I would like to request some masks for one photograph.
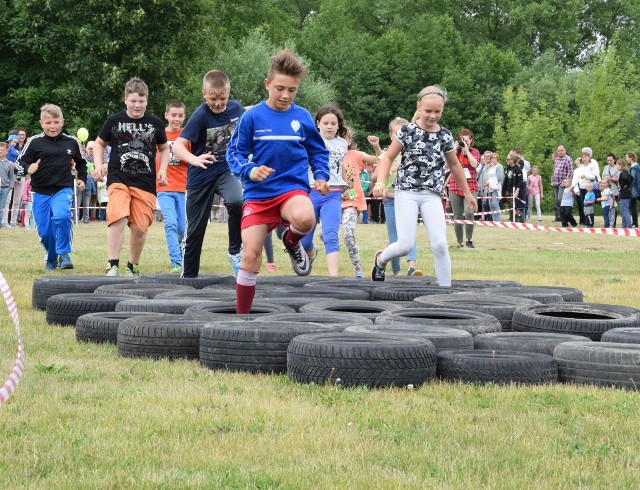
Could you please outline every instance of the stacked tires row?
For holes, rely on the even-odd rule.
[[[33,307],[46,309],[47,323],[75,326],[78,341],[117,343],[118,351],[123,357],[176,358],[198,359],[206,368],[268,373],[286,373],[293,381],[340,384],[347,386],[417,386],[437,376],[444,380],[478,383],[553,383],[557,381],[635,388],[640,381],[640,310],[619,306],[582,303],[582,292],[571,288],[521,286],[507,281],[456,281],[451,288],[439,288],[432,278],[393,278],[383,285],[353,278],[301,277],[271,277],[259,284],[251,314],[235,315],[234,277],[208,274],[196,279],[182,279],[168,273],[141,277],[137,281],[89,276],[41,277],[34,282]]]

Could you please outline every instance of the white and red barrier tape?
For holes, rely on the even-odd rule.
[[[3,296],[16,330],[18,338],[18,346],[16,358],[13,369],[8,379],[0,389],[0,405],[4,404],[15,390],[23,374],[25,361],[25,356],[22,338],[19,326],[18,310],[15,302],[7,282],[0,271],[0,286]]]
[[[458,220],[446,219],[447,224],[468,224],[492,227],[524,230],[569,233],[599,234],[608,235],[636,237],[640,237],[640,229],[635,228],[631,229],[617,228],[574,228],[552,227],[532,224],[512,222],[475,221],[473,220]]]

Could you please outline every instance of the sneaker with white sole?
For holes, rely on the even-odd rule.
[[[242,258],[242,252],[240,252],[234,255],[229,253],[228,254],[228,259],[230,264],[231,264],[234,276],[237,277],[239,272]]]
[[[119,268],[116,264],[112,266],[108,264],[106,269],[105,272],[105,276],[112,277],[120,277]]]
[[[170,273],[180,273],[182,272],[182,268],[181,264],[177,263],[173,263],[171,267]]]
[[[126,270],[126,275],[130,277],[139,277],[140,275],[140,268],[138,264],[132,264],[132,269],[130,269],[127,265]]]
[[[378,257],[384,252],[382,250],[378,250],[374,256],[374,265],[371,272],[371,277],[372,281],[385,281],[386,277],[385,272],[385,268],[379,266],[377,261]]]
[[[290,258],[293,269],[296,274],[300,276],[304,276],[308,275],[311,271],[311,261],[308,256],[301,243],[299,242],[295,246],[291,248],[287,248],[286,251]]]

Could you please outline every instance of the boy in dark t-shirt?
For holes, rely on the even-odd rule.
[[[229,235],[228,258],[236,277],[240,266],[242,241],[240,228],[242,209],[242,187],[239,180],[230,172],[226,157],[227,146],[240,117],[245,111],[238,100],[229,100],[230,83],[226,74],[217,70],[211,70],[204,76],[202,94],[206,102],[194,111],[173,146],[174,155],[181,160],[188,162],[186,209],[187,222],[182,277],[198,277],[201,251],[215,193],[221,197],[228,212],[228,231]],[[190,142],[191,148],[190,152],[187,147]]]
[[[139,260],[145,243],[147,230],[153,221],[156,201],[156,179],[159,185],[168,185],[166,174],[170,152],[163,122],[152,114],[145,113],[147,104],[148,88],[140,78],[133,78],[125,84],[125,97],[126,111],[117,113],[107,118],[95,142],[94,153],[94,179],[100,183],[108,173],[108,194],[109,200],[107,208],[108,223],[107,236],[108,258],[106,276],[119,276],[119,257],[124,237],[125,225],[129,225],[131,234],[129,260],[126,271],[128,276],[139,276]],[[107,169],[103,163],[103,154],[108,143],[112,148]],[[156,146],[159,151],[160,166],[156,176]]]

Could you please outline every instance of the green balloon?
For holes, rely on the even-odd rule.
[[[87,129],[83,127],[80,127],[77,132],[77,136],[80,141],[85,142],[89,137],[89,133]]]

